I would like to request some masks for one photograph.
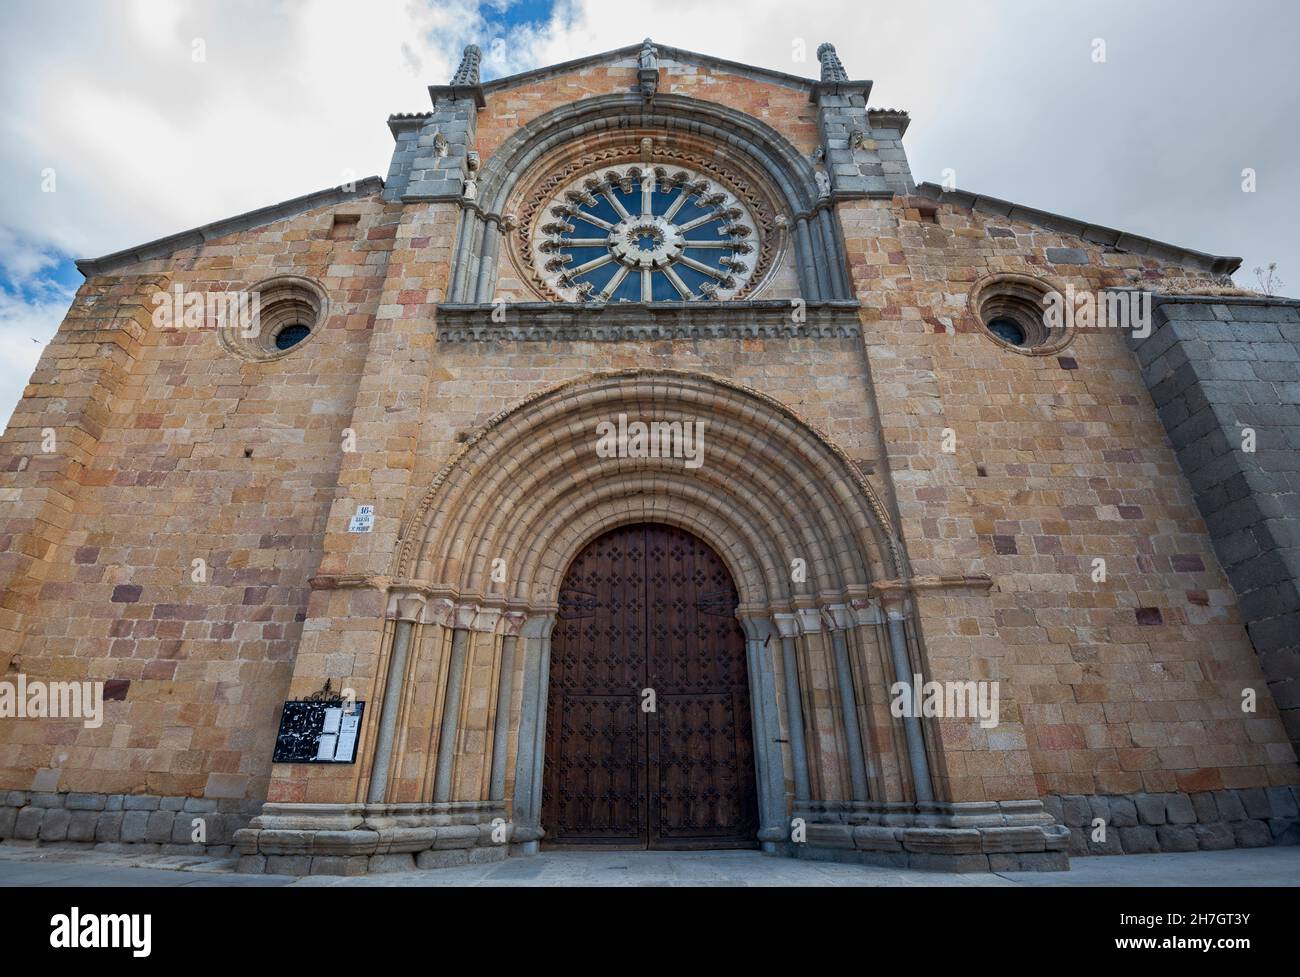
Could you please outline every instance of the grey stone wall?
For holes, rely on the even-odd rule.
[[[233,832],[245,826],[261,807],[261,801],[213,799],[150,795],[9,791],[0,793],[0,842],[79,845],[109,850],[155,851],[166,854],[196,854],[223,855],[231,852]],[[192,841],[196,818],[203,820],[205,844]]]
[[[1300,844],[1300,787],[1273,787],[1182,793],[1164,793],[1102,796],[1054,795],[1043,798],[1043,807],[1069,829],[1069,856],[1198,851]],[[1104,823],[1104,837],[1098,830],[1097,819]]]
[[[469,172],[468,153],[474,149],[476,128],[476,105],[471,98],[454,99],[446,97],[435,99],[433,111],[420,119],[395,117],[389,120],[395,143],[383,195],[385,200],[434,200],[457,199],[461,197],[464,181]],[[436,149],[438,133],[447,140],[446,155],[439,156]]]
[[[1133,342],[1144,377],[1210,533],[1218,557],[1235,590],[1252,641],[1293,744],[1300,750],[1300,301],[1268,298],[1159,296],[1154,300],[1152,334]],[[1246,431],[1254,433],[1254,451],[1246,450]]]

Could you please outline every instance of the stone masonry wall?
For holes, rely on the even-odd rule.
[[[357,386],[395,228],[389,212],[374,198],[308,212],[131,269],[192,290],[236,291],[279,273],[306,275],[321,283],[330,297],[329,317],[298,351],[271,362],[248,362],[222,349],[213,329],[158,330],[145,314],[136,354],[118,383],[93,454],[86,456],[58,538],[11,586],[37,588],[20,640],[0,649],[0,672],[36,680],[86,680],[107,682],[103,725],[91,730],[78,721],[5,719],[0,725],[0,787],[114,795],[138,793],[221,801],[265,798],[278,710],[288,691],[308,599],[307,581],[318,565],[327,510],[334,493]],[[46,351],[3,443],[5,485],[24,497],[31,492],[19,457],[29,452],[22,433],[51,424],[51,405],[84,386],[85,359],[66,355],[81,310],[103,291],[98,276],[85,283],[64,326]],[[332,219],[339,209],[358,218],[340,234]],[[192,579],[194,559],[206,561],[206,579]],[[134,300],[151,311],[146,293]]]
[[[1134,341],[1142,373],[1209,531],[1218,559],[1233,584],[1256,653],[1293,744],[1300,748],[1300,302],[1283,299],[1169,296],[1156,300],[1153,330],[1147,338]]]
[[[1131,354],[1118,330],[1080,332],[1059,355],[1026,356],[1001,348],[987,336],[966,303],[973,283],[994,272],[1017,272],[1081,290],[1150,282],[1188,272],[1036,227],[946,204],[934,212],[899,197],[893,203],[860,201],[840,206],[888,463],[914,574],[988,573],[993,588],[928,591],[917,599],[930,677],[939,680],[998,680],[1002,723],[992,730],[964,720],[940,720],[936,780],[956,800],[1258,788],[1300,783],[1300,771],[1271,697],[1261,695],[1258,713],[1242,713],[1241,690],[1264,682],[1234,594],[1217,562],[1191,490],[1169,446]],[[1097,557],[1106,560],[1106,580],[1094,583],[1090,572]],[[941,450],[945,430],[955,438],[954,452]]]

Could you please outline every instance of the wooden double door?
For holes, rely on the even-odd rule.
[[[738,594],[726,566],[713,550],[687,531],[657,523],[622,526],[592,541],[575,560],[564,578],[551,646],[542,824],[548,846],[601,846],[615,848],[690,849],[757,847],[757,805],[744,634],[735,615]]]

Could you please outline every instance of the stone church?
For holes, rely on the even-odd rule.
[[[388,174],[313,193],[95,260],[0,442],[0,688],[11,690],[0,726],[0,840],[238,853],[244,872],[343,874],[448,866],[571,848],[750,848],[777,855],[956,870],[1067,869],[1068,856],[1296,843],[1300,543],[1300,304],[1225,286],[1239,262],[952,187],[914,183],[903,147],[908,114],[869,106],[872,82],[852,79],[829,43],[818,48],[817,80],[649,42],[487,82],[471,45],[450,83],[429,86],[431,109],[387,119],[395,144]],[[56,688],[103,696],[99,722],[26,703]]]

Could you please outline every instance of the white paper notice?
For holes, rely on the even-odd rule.
[[[359,715],[342,715],[334,759],[344,762],[352,761],[359,725]]]
[[[338,736],[334,734],[321,735],[318,746],[317,760],[333,760],[335,757],[336,747]]]
[[[336,708],[326,708],[324,716],[324,721],[322,729],[322,733],[336,733],[338,732],[343,711],[341,707]]]

